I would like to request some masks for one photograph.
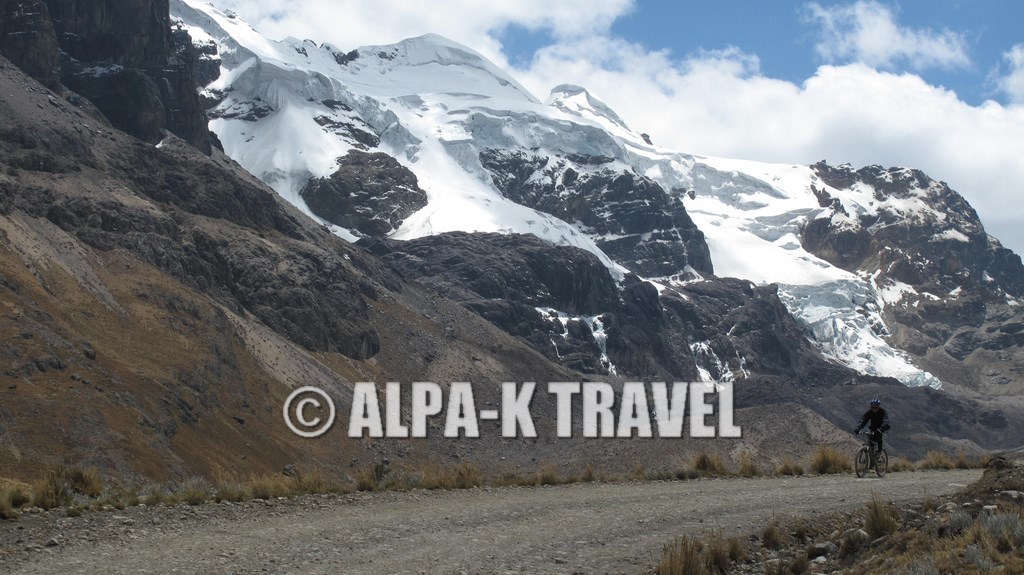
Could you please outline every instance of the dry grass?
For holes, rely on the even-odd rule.
[[[10,500],[4,493],[4,497],[0,497],[0,520],[7,520],[16,519],[19,515],[18,513],[11,504]]]
[[[100,495],[103,491],[103,482],[98,471],[95,467],[82,468],[77,466],[67,466],[58,468],[58,473],[63,474],[67,479],[73,491],[90,497],[95,497]]]
[[[778,549],[783,545],[784,539],[782,531],[777,523],[771,523],[763,528],[761,534],[761,542],[764,547],[770,549]]]
[[[919,469],[925,470],[934,469],[952,469],[957,465],[947,454],[937,451],[929,451],[926,455],[924,459],[918,462],[917,467]]]
[[[103,492],[103,483],[98,472],[95,467],[84,468],[77,466],[61,466],[47,471],[44,477],[32,483],[32,504],[44,509],[70,506],[75,492],[89,497],[97,497]]]
[[[427,489],[466,489],[478,486],[483,484],[483,478],[479,468],[475,465],[467,463],[462,463],[453,468],[439,468],[435,467],[424,470],[422,478],[418,486]]]
[[[684,536],[664,546],[660,562],[655,567],[655,575],[712,575],[701,555],[703,543],[697,539],[689,536]]]
[[[787,456],[783,461],[783,462],[776,471],[776,475],[783,475],[798,476],[804,473],[803,467],[789,456]]]
[[[690,480],[698,478],[701,474],[695,469],[687,467],[683,467],[678,469],[673,475],[674,478],[678,480]]]
[[[897,458],[889,460],[888,469],[889,472],[898,472],[915,471],[915,465],[905,456],[900,456]]]
[[[812,458],[811,465],[811,469],[818,474],[830,474],[847,472],[852,468],[849,457],[832,447],[828,446],[819,446]]]
[[[596,472],[591,464],[587,464],[587,466],[583,470],[577,480],[577,482],[583,483],[587,483],[597,481]]]
[[[738,475],[745,477],[752,477],[761,475],[761,471],[751,455],[745,451],[742,451],[739,456],[739,466]]]
[[[237,479],[234,474],[219,469],[215,474],[214,479],[214,493],[213,500],[218,503],[223,501],[234,502],[244,501],[250,497],[250,492],[247,485]]]
[[[318,469],[314,469],[309,471],[299,471],[292,481],[293,485],[291,494],[295,495],[304,494],[309,494],[326,493],[332,489],[325,475]]]
[[[891,504],[885,503],[874,494],[867,506],[867,514],[865,520],[865,530],[872,539],[876,539],[883,536],[888,535],[896,531],[898,525],[897,520],[897,513]]]
[[[702,475],[727,475],[729,474],[720,454],[716,453],[710,454],[702,450],[694,459],[693,464],[693,468]]]
[[[710,572],[726,573],[735,563],[746,559],[746,553],[739,539],[735,537],[726,538],[719,532],[714,532],[705,540],[704,555],[704,563]]]
[[[43,478],[34,482],[32,487],[33,497],[32,504],[43,509],[50,509],[69,506],[72,502],[73,496],[71,485],[66,476],[58,470],[50,470]]]
[[[158,486],[151,486],[146,491],[145,495],[142,496],[141,502],[148,506],[156,506],[174,503],[174,498],[168,493]]]
[[[292,494],[294,486],[291,478],[281,475],[261,475],[250,478],[247,482],[245,486],[252,498],[266,500],[274,499],[280,497],[286,497]]]
[[[177,500],[191,505],[199,505],[210,500],[210,491],[206,482],[200,478],[193,477],[185,481],[179,490],[174,493]]]
[[[557,485],[564,483],[561,479],[556,468],[552,465],[543,465],[534,473],[533,485]]]

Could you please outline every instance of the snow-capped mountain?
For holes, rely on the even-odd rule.
[[[985,325],[1008,329],[1007,345],[1021,346],[1013,326],[1019,318],[1024,281],[1020,260],[987,235],[970,206],[947,186],[913,170],[785,165],[707,157],[661,148],[628,126],[616,113],[581,86],[559,85],[542,103],[508,74],[469,48],[432,34],[385,46],[367,46],[348,51],[306,40],[269,41],[233,14],[194,0],[172,0],[171,14],[221,73],[203,89],[211,125],[226,153],[288,200],[347,240],[371,236],[408,240],[454,231],[533,234],[552,243],[576,246],[596,255],[620,282],[630,272],[654,284],[662,292],[711,276],[741,278],[755,284],[778,284],[780,298],[824,355],[865,374],[894,377],[907,385],[941,387],[944,373],[956,372],[931,352],[944,349],[961,361],[983,347]],[[401,187],[367,193],[366,153],[386,153],[414,176]],[[745,357],[723,358],[701,340],[689,345],[702,376],[719,380],[743,373]],[[363,213],[345,219],[317,206],[324,189],[348,197],[349,210]],[[575,314],[604,336],[597,309]],[[567,311],[536,306],[565,326]]]

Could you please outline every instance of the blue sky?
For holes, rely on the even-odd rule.
[[[812,76],[820,64],[834,63],[817,52],[821,25],[812,15],[807,2],[721,0],[717,1],[681,1],[639,0],[610,26],[610,33],[652,51],[667,50],[678,60],[695,53],[733,48],[758,57],[761,74],[798,83]],[[963,51],[971,60],[961,65],[914,67],[898,60],[886,68],[895,71],[912,70],[931,84],[951,89],[967,103],[977,106],[989,98],[1007,104],[1008,98],[993,82],[992,73],[1004,66],[1003,54],[1015,44],[1024,41],[1024,2],[1016,0],[920,0],[878,3],[890,10],[899,26],[938,33],[948,32],[963,41]],[[530,28],[512,23],[497,33],[510,62],[517,66],[527,65],[538,49],[557,41],[550,28]],[[822,8],[849,6],[852,2],[818,1]],[[847,56],[836,61],[846,63],[854,59]]]
[[[542,101],[556,84],[577,83],[610,106],[633,130],[650,134],[656,144],[692,154],[791,164],[810,164],[823,159],[833,164],[917,167],[960,192],[975,206],[987,230],[1020,255],[1024,250],[1024,84],[1024,0],[817,0],[813,1],[721,0],[445,0],[415,2],[402,0],[212,0],[217,7],[233,9],[271,39],[292,36],[330,43],[342,49],[388,44],[426,33],[440,34],[474,49],[504,68]]]

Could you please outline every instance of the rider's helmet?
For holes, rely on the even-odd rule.
[[[873,407],[879,406],[882,404],[881,403],[880,399],[876,397],[877,398],[872,398],[870,401],[870,406]]]

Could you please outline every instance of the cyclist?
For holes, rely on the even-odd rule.
[[[887,411],[881,407],[881,402],[879,398],[872,398],[869,403],[869,410],[863,415],[860,423],[855,430],[855,435],[859,435],[860,431],[868,424],[871,435],[871,440],[877,444],[877,450],[882,450],[882,434],[890,429]]]

